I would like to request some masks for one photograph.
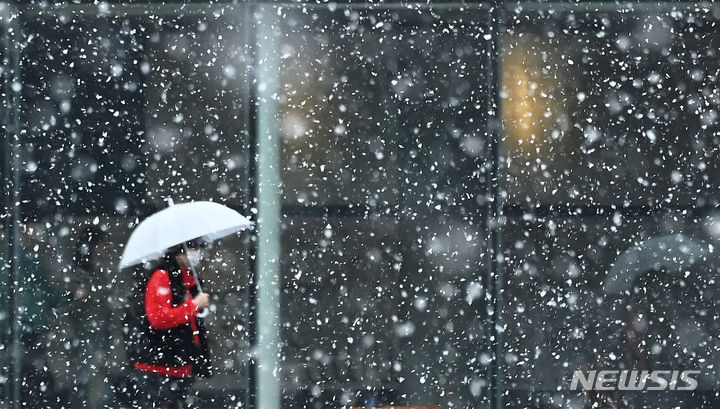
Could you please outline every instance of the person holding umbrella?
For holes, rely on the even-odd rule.
[[[133,405],[144,409],[157,408],[193,407],[195,403],[189,393],[195,377],[211,377],[212,368],[203,317],[208,314],[209,296],[203,292],[195,267],[201,258],[202,252],[208,242],[254,226],[251,221],[233,210],[219,204],[210,202],[194,202],[175,205],[170,200],[170,206],[144,220],[133,232],[124,250],[119,269],[157,259],[148,269],[141,264],[135,270],[134,288],[131,297],[131,306],[125,319],[129,358],[132,367],[131,382]]]
[[[196,257],[203,245],[200,239],[184,245],[171,248],[157,265],[150,269],[151,273],[138,269],[135,276],[133,323],[129,326],[134,329],[131,344],[132,384],[135,389],[135,405],[142,408],[176,408],[181,401],[184,407],[194,407],[189,391],[196,376],[206,377],[211,375],[210,354],[202,318],[198,317],[199,312],[209,306],[208,293],[200,292],[190,269],[191,259]]]

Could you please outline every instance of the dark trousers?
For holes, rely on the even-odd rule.
[[[170,377],[160,374],[134,369],[131,373],[131,380],[130,384],[133,389],[133,407],[142,409],[163,408],[173,409],[180,408],[197,408],[195,396],[191,392],[191,388],[195,378],[180,378]]]

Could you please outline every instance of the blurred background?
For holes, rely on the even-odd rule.
[[[122,319],[132,281],[131,273],[117,270],[123,245],[138,222],[166,205],[164,199],[218,201],[260,221],[258,231],[217,242],[201,272],[216,309],[207,319],[218,375],[195,384],[203,408],[320,408],[397,406],[435,406],[445,408],[582,408],[586,407],[681,408],[716,407],[720,390],[717,257],[720,244],[719,76],[719,6],[704,3],[638,2],[622,6],[610,2],[414,3],[82,3],[0,3],[3,143],[0,299],[2,407],[13,407],[13,393],[26,408],[125,408],[127,367]],[[697,391],[581,393],[568,388],[574,369],[700,369]],[[651,239],[678,236],[698,251],[683,258],[650,260],[617,291],[607,290],[620,256]],[[11,335],[7,301],[14,298],[16,331]],[[12,338],[17,338],[21,353],[13,355]],[[12,371],[22,379],[13,391]]]

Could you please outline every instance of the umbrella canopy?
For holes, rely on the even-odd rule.
[[[201,238],[209,242],[252,227],[254,223],[236,211],[218,203],[203,201],[175,204],[171,200],[169,207],[149,217],[139,224],[130,237],[126,245],[119,265],[120,269],[143,262],[162,257],[169,248],[197,238]]]
[[[670,273],[678,273],[684,271],[684,269],[700,260],[708,253],[707,249],[695,241],[681,234],[654,237],[638,245],[627,250],[620,255],[612,267],[604,283],[604,293],[609,294],[617,294],[630,289],[634,281],[640,274],[652,270],[664,270]]]

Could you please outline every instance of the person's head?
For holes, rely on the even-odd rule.
[[[207,244],[201,237],[196,239],[192,240],[185,243],[187,247],[187,252],[182,244],[170,248],[166,253],[166,260],[172,262],[180,267],[189,268],[191,266],[190,262],[192,261],[192,266],[197,266],[203,256],[204,250],[207,246]]]

